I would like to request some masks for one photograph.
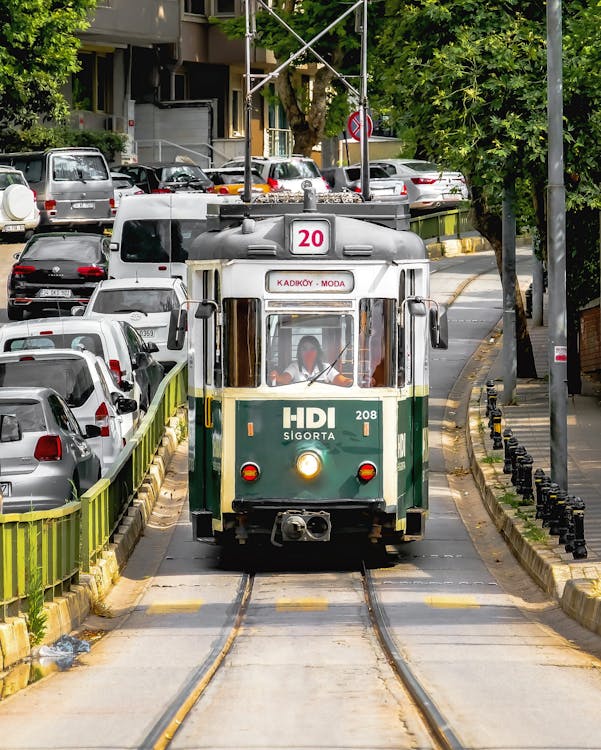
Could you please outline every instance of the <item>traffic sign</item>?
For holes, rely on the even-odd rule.
[[[349,133],[354,140],[359,141],[361,140],[361,115],[360,111],[354,111],[348,119],[347,126]],[[371,137],[373,130],[373,122],[370,116],[366,112],[367,130],[367,138]]]

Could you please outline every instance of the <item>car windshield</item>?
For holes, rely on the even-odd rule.
[[[113,183],[114,187],[118,189],[125,189],[130,188],[134,185],[130,178],[124,175],[118,176],[112,174]]]
[[[272,170],[274,179],[308,179],[321,177],[319,171],[315,164],[309,160],[289,161],[274,164]]]
[[[156,313],[169,312],[178,306],[177,296],[173,290],[169,289],[146,288],[130,289],[107,290],[101,291],[96,298],[93,309],[95,313],[109,314],[133,312],[138,311],[144,313]]]
[[[93,392],[94,386],[86,361],[82,358],[40,359],[26,354],[23,358],[7,362],[0,362],[0,386],[22,387],[29,386],[46,387],[53,388],[64,398],[68,405],[74,408],[82,406]]]
[[[382,167],[374,166],[370,166],[370,179],[388,178],[389,176],[386,171]],[[347,175],[349,180],[354,181],[359,181],[361,178],[360,167],[351,167],[346,169]]]
[[[215,184],[223,184],[227,185],[236,184],[242,184],[244,181],[244,172],[242,169],[237,171],[217,172],[212,175],[211,178]],[[251,179],[254,184],[262,183],[263,179],[259,173],[255,170],[251,170]]]
[[[417,161],[415,162],[407,162],[404,166],[418,172],[441,172],[440,168],[436,164],[429,162],[423,162]]]
[[[164,182],[194,180],[206,180],[206,177],[200,168],[194,165],[178,165],[171,167],[165,167],[160,170],[161,176],[161,180]]]
[[[47,430],[47,427],[42,406],[39,401],[29,400],[0,400],[0,416],[11,415],[16,416],[22,432],[43,432]]]
[[[44,348],[49,349],[55,348],[88,350],[97,355],[103,357],[104,355],[102,343],[100,336],[95,333],[60,334],[44,333],[46,334],[33,335],[21,337],[10,338],[5,341],[4,346],[4,351],[19,351]]]
[[[103,159],[101,155],[89,154],[54,154],[52,162],[52,173],[54,181],[93,181],[108,180],[109,176]]]
[[[22,175],[18,172],[0,172],[0,190],[4,190],[11,185],[16,184],[26,185],[26,182]]]
[[[184,262],[188,259],[191,248],[194,242],[199,235],[206,231],[206,220],[198,219],[182,220],[154,219],[124,221],[120,251],[121,259],[125,262],[159,263],[164,262]]]
[[[19,260],[62,261],[97,263],[102,260],[101,245],[98,239],[90,239],[83,236],[75,237],[67,237],[59,235],[55,237],[42,237],[34,238],[25,248]]]

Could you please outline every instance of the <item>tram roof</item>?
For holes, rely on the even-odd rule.
[[[243,217],[238,206],[224,206],[220,212],[222,224],[230,226],[219,231],[209,231],[199,236],[194,244],[194,257],[201,259],[223,259],[272,258],[294,260],[326,261],[340,259],[369,259],[386,261],[403,260],[423,260],[428,256],[422,239],[412,232],[383,226],[376,222],[383,216],[392,215],[382,210],[380,218],[366,220],[365,215],[369,215],[364,206],[354,204],[352,213],[363,218],[350,217],[347,210],[341,215],[339,205],[337,211],[323,211],[320,203],[317,212],[289,211],[290,206],[279,207],[279,215],[261,210],[253,216]],[[289,245],[291,223],[298,220],[309,223],[326,221],[331,229],[331,242],[327,254],[298,253],[292,254]],[[231,223],[237,219],[241,222],[232,227]]]

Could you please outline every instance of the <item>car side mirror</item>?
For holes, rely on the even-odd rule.
[[[171,311],[167,345],[168,350],[181,350],[184,346],[187,329],[187,310],[182,308],[176,308]]]
[[[131,382],[122,379],[121,382],[120,386],[123,391],[127,392],[132,390],[134,386]]]
[[[83,316],[85,312],[85,307],[81,306],[73,306],[71,309],[71,315],[74,316]]]
[[[101,433],[101,427],[98,425],[88,424],[85,426],[84,435],[86,439],[92,438],[99,437]]]
[[[134,399],[130,399],[123,397],[119,397],[116,403],[116,407],[118,414],[126,414],[135,412],[138,408],[138,402]]]
[[[20,424],[16,415],[4,414],[6,415],[0,415],[0,442],[4,443],[7,442],[14,442],[22,440],[22,432]]]
[[[217,311],[218,307],[215,301],[209,300],[201,300],[198,304],[195,314],[195,319],[208,319]]]
[[[410,315],[417,317],[422,317],[426,316],[427,312],[426,303],[422,298],[416,297],[418,298],[407,298],[407,309]]]
[[[430,331],[431,347],[437,349],[448,349],[448,327],[447,308],[443,305],[439,305],[437,309],[436,306],[430,307],[429,316]]]
[[[17,252],[12,255],[13,259],[18,260],[19,260],[21,253],[19,252]]]
[[[159,348],[157,344],[153,342],[145,342],[145,349],[147,353],[151,353],[152,354],[154,353],[159,352]]]

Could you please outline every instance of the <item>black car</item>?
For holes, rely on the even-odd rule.
[[[109,251],[109,240],[103,236],[74,232],[35,235],[25,246],[22,252],[14,255],[17,261],[11,269],[7,283],[7,312],[9,320],[22,320],[25,311],[36,316],[48,314],[55,315],[61,310],[69,311],[73,307],[87,303],[98,282],[108,277]]]
[[[123,165],[114,167],[113,171],[128,175],[132,179],[136,186],[146,193],[166,193],[184,190],[195,190],[207,193],[208,188],[212,187],[213,183],[200,167],[192,163],[178,162],[158,162],[144,165],[139,164]]]

